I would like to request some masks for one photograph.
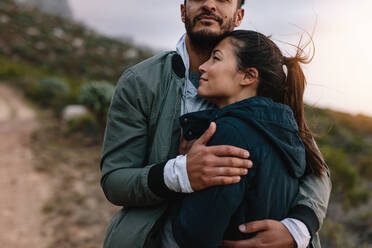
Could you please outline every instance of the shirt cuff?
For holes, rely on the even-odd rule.
[[[281,222],[288,230],[294,239],[297,245],[297,248],[306,248],[308,245],[310,241],[311,237],[309,232],[305,224],[300,221],[296,219],[291,218],[287,218],[281,221]]]
[[[178,156],[174,159],[169,160],[166,164],[164,168],[164,181],[166,186],[171,190],[175,192],[186,193],[192,193],[193,191],[188,177],[186,164],[187,156],[188,155],[181,155],[179,156]]]
[[[152,166],[150,169],[148,176],[148,185],[151,191],[153,192],[160,197],[167,199],[174,199],[178,198],[183,194],[170,190],[166,185],[164,181],[164,168],[166,163],[164,162]]]

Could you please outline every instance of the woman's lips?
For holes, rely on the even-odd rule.
[[[199,84],[205,82],[209,81],[208,80],[204,78],[201,77],[199,81]]]

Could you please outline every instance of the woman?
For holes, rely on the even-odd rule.
[[[315,145],[304,116],[303,95],[306,81],[299,63],[309,63],[307,59],[301,56],[302,51],[299,47],[295,57],[289,58],[283,56],[279,48],[267,37],[257,32],[239,30],[226,35],[213,51],[209,60],[200,66],[201,76],[199,83],[198,94],[214,103],[219,109],[191,113],[181,117],[184,138],[188,140],[196,139],[207,129],[211,122],[216,122],[217,130],[208,145],[226,144],[240,147],[250,151],[252,160],[255,166],[236,184],[214,187],[191,194],[180,200],[172,210],[172,227],[174,237],[179,247],[219,247],[223,239],[232,240],[246,239],[250,237],[239,232],[237,226],[245,222],[263,219],[273,219],[280,220],[287,216],[292,202],[298,191],[299,179],[306,171],[320,177],[323,167],[322,159]],[[287,69],[287,76],[284,71],[284,65]]]

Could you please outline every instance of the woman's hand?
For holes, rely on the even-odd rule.
[[[257,233],[254,237],[249,239],[237,241],[223,241],[221,248],[268,248],[266,247],[275,248],[295,248],[296,246],[295,241],[288,230],[281,222],[273,220],[262,220],[260,221],[255,221],[244,224],[239,226],[239,230],[244,233]]]
[[[205,146],[216,131],[216,125],[213,121],[210,126],[203,135],[192,144],[187,154],[187,172],[191,187],[195,191],[200,190],[217,185],[223,185],[236,183],[240,181],[240,177],[248,173],[248,169],[252,167],[252,163],[249,159],[249,152],[243,149],[237,147],[225,145],[211,146]]]

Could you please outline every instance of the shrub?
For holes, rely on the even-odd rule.
[[[62,80],[57,78],[45,78],[34,84],[30,86],[27,90],[26,95],[34,101],[40,105],[44,107],[50,107],[54,110],[56,114],[59,114],[63,107],[67,104],[69,97],[70,89],[68,85]]]
[[[361,158],[359,162],[360,166],[360,173],[362,176],[363,177],[369,180],[372,180],[372,156],[365,156]]]
[[[105,81],[99,82],[92,82],[85,85],[81,88],[79,93],[78,100],[81,104],[85,105],[95,116],[98,123],[103,127],[105,126],[107,112],[115,89],[113,85]]]
[[[349,190],[346,195],[346,197],[344,201],[344,208],[347,210],[352,207],[358,207],[368,202],[369,200],[370,194],[368,190],[361,188],[363,189],[358,189]]]
[[[24,75],[23,71],[18,67],[17,67],[12,64],[2,64],[0,67],[0,79],[12,79],[19,78]]]

